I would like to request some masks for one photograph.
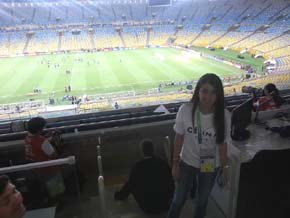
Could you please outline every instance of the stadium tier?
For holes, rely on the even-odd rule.
[[[74,82],[73,76],[75,71],[92,71],[92,67],[100,60],[93,60],[93,53],[87,62],[87,66],[81,70],[69,61],[70,57],[60,56],[72,52],[95,52],[113,50],[125,50],[155,47],[175,47],[197,51],[206,58],[211,58],[217,56],[219,61],[227,57],[232,65],[246,67],[249,63],[257,73],[288,73],[290,69],[289,60],[290,52],[289,41],[289,17],[290,7],[288,2],[283,0],[267,0],[241,1],[235,0],[201,1],[173,0],[171,6],[161,7],[150,7],[146,0],[132,1],[53,1],[36,1],[22,0],[10,1],[0,1],[0,55],[3,59],[2,66],[6,65],[4,59],[22,56],[35,56],[47,54],[52,54],[56,57],[62,57],[62,61],[51,60],[45,56],[40,60],[35,59],[28,63],[39,62],[49,68],[44,70],[43,67],[34,66],[32,71],[53,71],[53,80],[57,78],[56,71],[63,71],[70,72],[70,76],[60,79],[58,83],[48,88],[44,87],[43,92],[33,96],[38,99],[43,94],[47,99],[49,94],[55,93],[58,97],[66,93],[60,90]],[[171,59],[156,51],[152,56],[162,62],[164,71],[169,71],[166,60]],[[246,53],[258,58],[256,64],[254,60],[243,60],[235,58],[238,54],[231,51]],[[179,79],[170,77],[166,79],[161,77],[148,89],[157,88],[158,84],[166,80],[181,81],[190,80],[189,77]],[[72,85],[78,87],[74,90],[96,90],[99,85],[83,81],[87,86]],[[123,59],[115,56],[121,64],[126,58],[134,70],[141,63],[127,59],[125,54]],[[27,95],[30,91],[26,90],[15,94],[20,101],[26,100],[23,96]],[[19,70],[4,67],[3,74],[9,74]],[[183,61],[190,62],[194,57],[182,53]],[[72,58],[83,64],[85,56],[77,55]],[[40,80],[30,84],[30,90],[35,87],[42,86]],[[196,47],[205,47],[217,51],[211,53]],[[13,93],[8,89],[2,92],[2,96],[8,96]],[[108,67],[98,68],[99,73],[106,73]],[[85,75],[79,80],[86,80],[90,75]],[[263,66],[261,56],[268,63]],[[227,73],[221,73],[220,77],[228,77]],[[222,53],[221,49],[227,50],[229,55]],[[32,72],[31,77],[40,77]],[[82,94],[96,94],[92,91]],[[234,72],[230,77],[234,77],[238,74]],[[154,64],[148,58],[148,64]],[[8,66],[12,61],[7,61]],[[15,62],[15,66],[21,65]],[[78,91],[77,96],[81,97]],[[7,103],[6,100],[0,103]],[[115,91],[124,91],[120,89]]]
[[[174,36],[175,44],[202,46],[226,47],[239,50],[248,49],[255,54],[260,53],[268,58],[284,56],[289,53],[289,34],[285,32],[289,29],[289,6],[286,1],[257,1],[232,1],[228,3],[224,1],[216,1],[208,2],[174,1],[171,7],[149,7],[145,1],[126,3],[111,1],[104,2],[92,1],[86,2],[48,1],[33,3],[22,1],[12,3],[8,1],[0,3],[0,9],[5,13],[0,17],[1,29],[1,55],[10,55],[48,51],[91,49],[97,48],[142,46],[151,45],[168,45],[168,38]],[[78,34],[71,33],[74,27],[78,26],[80,30]],[[238,28],[229,28],[238,23]],[[209,25],[207,30],[203,28],[205,24]],[[33,35],[28,34],[29,30],[33,30]],[[180,30],[176,30],[178,25],[182,26]],[[148,26],[153,29],[148,32]],[[121,24],[121,31],[117,31]],[[163,25],[155,25],[158,23]]]
[[[151,157],[141,157],[141,143],[148,139],[154,143],[154,156],[165,160],[169,165],[166,169],[176,163],[176,142],[185,137],[198,139],[197,130],[191,133],[191,119],[184,125],[184,135],[175,132],[176,116],[181,106],[192,99],[198,81],[205,73],[214,73],[222,80],[224,93],[224,105],[231,117],[231,126],[216,116],[221,111],[217,102],[211,103],[213,99],[221,99],[219,88],[210,90],[203,85],[198,94],[207,97],[198,99],[202,121],[210,119],[211,114],[214,120],[211,127],[202,131],[203,144],[207,146],[213,145],[220,158],[217,165],[218,175],[207,205],[206,218],[289,218],[289,177],[289,150],[284,159],[274,161],[274,155],[261,164],[254,154],[262,149],[289,149],[290,75],[290,0],[0,0],[0,164],[0,218],[5,211],[16,212],[23,211],[23,207],[18,205],[21,210],[6,210],[6,205],[11,208],[22,192],[26,213],[24,217],[91,218],[165,218],[167,212],[151,215],[142,211],[132,196],[122,202],[117,201],[119,188],[129,177],[130,170],[140,158],[151,161]],[[3,191],[5,177],[1,177],[4,173],[10,175],[10,180],[20,192],[15,191],[11,204],[1,204],[7,188]],[[180,218],[193,217],[200,197],[191,195],[199,198],[186,200]],[[260,112],[263,103],[258,104],[262,99],[272,107],[266,92],[271,94],[278,108]],[[34,134],[34,125],[30,118],[45,117],[46,125]],[[269,83],[275,84],[280,93],[262,89]],[[191,192],[197,189],[200,196],[201,173]],[[197,154],[189,154],[196,143],[189,143],[190,151],[187,157],[201,159]],[[157,191],[141,187],[139,191],[146,190],[146,199]],[[221,124],[225,124],[227,131],[223,142],[222,138]],[[34,136],[40,142],[35,155]],[[279,177],[281,167],[285,167],[285,178]],[[186,145],[182,145],[181,161],[185,155]],[[225,176],[229,177],[227,185],[223,188]],[[39,154],[44,157],[34,159]],[[221,145],[213,141],[221,141]]]

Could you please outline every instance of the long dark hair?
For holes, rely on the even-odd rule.
[[[265,90],[272,96],[273,100],[275,103],[277,107],[279,107],[284,103],[284,99],[280,96],[279,91],[276,87],[275,84],[271,83],[267,83],[269,84],[265,85],[263,92],[263,95],[265,95]]]
[[[202,85],[207,84],[207,83],[211,85],[213,87],[216,94],[216,100],[214,106],[214,111],[213,122],[216,134],[216,144],[220,144],[224,142],[225,128],[225,122],[224,107],[225,109],[224,100],[224,91],[221,79],[216,75],[211,73],[210,74],[206,74],[201,77],[196,85],[192,99],[189,101],[193,103],[192,118],[193,128],[194,126],[195,111],[199,104],[199,91]]]

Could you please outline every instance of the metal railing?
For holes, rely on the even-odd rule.
[[[100,197],[101,211],[102,218],[108,218],[106,203],[105,194],[105,189],[103,173],[102,161],[101,152],[101,138],[99,135],[98,139],[97,152],[97,159],[99,175],[98,178],[98,188]]]
[[[0,174],[12,173],[13,172],[25,171],[34,169],[48,167],[53,166],[66,165],[64,164],[73,165],[75,164],[75,157],[73,156],[68,156],[70,157],[53,160],[46,161],[34,163],[25,164],[12,166],[0,168]]]
[[[169,136],[165,136],[164,138],[163,147],[164,145],[164,150],[167,162],[168,162],[169,166],[171,166],[171,145]]]

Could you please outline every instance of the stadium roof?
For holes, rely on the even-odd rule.
[[[100,5],[115,4],[149,4],[150,0],[1,0],[0,2],[0,6],[19,7],[27,6],[28,7],[32,7],[36,5],[42,5],[53,6],[62,5],[79,4],[83,4],[81,3],[88,4],[96,4]],[[185,2],[189,1],[191,2],[195,1],[196,2],[200,1],[204,2],[209,1],[207,2],[215,1],[219,1],[217,0],[170,0],[173,2]]]
[[[81,3],[102,4],[121,3],[119,4],[128,3],[146,3],[150,0],[2,0],[1,2],[0,0],[0,4],[8,5],[23,6],[23,4],[32,5],[37,4],[35,5],[47,4],[51,4],[55,5],[60,4],[72,4],[77,3],[77,4]],[[177,0],[171,0],[174,1],[179,1]]]
[[[98,2],[96,3],[104,2],[123,3],[147,3],[150,1],[148,0],[1,0],[0,2],[3,3],[58,3],[67,3],[80,2],[84,2],[88,3],[92,2]],[[197,0],[172,0],[173,2],[180,1],[199,1]],[[210,1],[217,1],[215,0],[207,0]],[[201,1],[206,1],[204,0],[198,0]]]

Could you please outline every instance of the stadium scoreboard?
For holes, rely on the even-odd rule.
[[[173,0],[149,0],[149,6],[153,6],[151,7],[158,6],[169,6],[171,5],[171,1]]]

